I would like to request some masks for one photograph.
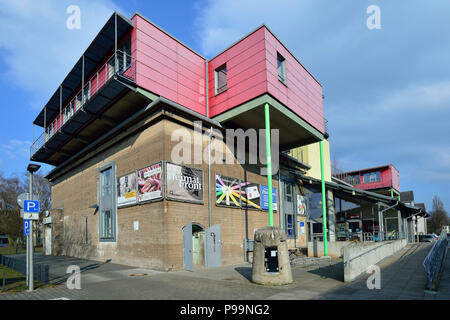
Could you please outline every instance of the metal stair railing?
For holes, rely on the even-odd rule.
[[[445,258],[448,248],[448,240],[446,232],[442,231],[438,240],[434,244],[430,251],[426,257],[423,262],[423,266],[427,275],[428,284],[429,290],[432,290],[432,284],[436,279],[439,274],[440,268],[438,268],[442,261],[443,257]]]

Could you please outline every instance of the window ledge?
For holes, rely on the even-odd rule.
[[[278,81],[282,83],[286,88],[287,86],[286,81],[287,83],[286,78],[284,81],[279,78],[278,77]]]
[[[215,97],[227,91],[228,89],[225,90],[219,93],[215,93]]]

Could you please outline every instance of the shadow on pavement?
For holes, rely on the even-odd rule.
[[[326,266],[322,266],[319,268],[312,270],[308,270],[308,272],[319,276],[322,278],[326,278],[333,279],[339,281],[344,282],[344,265],[343,261],[338,263]]]
[[[237,267],[233,269],[240,274],[250,282],[251,282],[252,276],[252,267]]]
[[[109,259],[103,263],[96,263],[82,267],[80,269],[80,273],[86,272],[87,271],[96,269],[102,266],[111,262],[111,259]],[[58,277],[56,277],[50,281],[53,284],[57,284],[55,285],[61,284],[67,281],[71,274],[65,274],[65,275]]]

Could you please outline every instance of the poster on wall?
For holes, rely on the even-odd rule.
[[[218,174],[215,175],[216,195],[216,206],[224,206],[237,208],[241,208],[241,198],[243,194],[241,192],[244,190],[240,188],[245,184],[239,179],[225,176]]]
[[[142,202],[156,200],[162,198],[162,161],[152,165],[141,169],[137,171],[138,198],[138,202]]]
[[[263,210],[267,210],[269,209],[269,205],[268,188],[267,186],[262,185],[260,186],[261,194],[261,207]],[[277,211],[277,190],[276,188],[272,188],[272,192],[273,210],[276,211]]]
[[[297,214],[300,215],[306,215],[306,204],[305,197],[301,195],[297,194]]]
[[[241,193],[242,206],[245,207],[256,209],[261,209],[260,202],[260,189],[259,191],[260,186],[261,185],[249,182],[242,182]]]
[[[183,201],[197,203],[203,203],[203,170],[201,169],[179,165],[167,162],[166,165],[166,195],[168,199],[173,200]]]
[[[117,179],[117,188],[118,192],[117,205],[119,207],[136,204],[137,183],[136,182],[136,172],[132,172],[132,173],[122,176]]]

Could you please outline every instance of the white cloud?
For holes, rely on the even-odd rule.
[[[41,0],[37,1],[29,0],[12,1],[8,0],[0,0],[0,59],[4,60],[7,69],[1,71],[1,76],[11,80],[16,86],[29,92],[28,102],[33,108],[38,109],[42,108],[81,55],[112,13],[118,7],[110,0],[89,1],[85,0],[69,1],[65,0],[61,1]],[[66,21],[70,15],[66,13],[67,6],[77,4],[81,10],[81,29],[69,30],[66,26]]]
[[[450,51],[450,46],[445,37],[450,31],[450,26],[447,22],[450,3],[435,1],[428,2],[412,1],[413,5],[405,5],[396,1],[376,0],[381,9],[381,30],[368,30],[366,26],[366,8],[374,2],[369,0],[355,1],[343,0],[339,1],[307,0],[297,1],[243,0],[214,1],[210,0],[200,7],[197,21],[198,37],[203,53],[210,57],[218,53],[264,22],[314,76],[322,83],[325,97],[324,112],[329,121],[331,155],[348,170],[392,163],[400,170],[402,188],[415,188],[417,199],[426,194],[424,185],[433,186],[433,181],[449,185],[450,179],[450,146],[448,140],[448,120],[450,116],[450,60],[446,58]]]
[[[302,18],[302,8],[309,6],[306,2],[288,1],[252,0],[247,1],[231,0],[226,1],[209,1],[203,6],[195,23],[198,28],[198,35],[201,40],[201,47],[203,52],[207,55],[214,55],[221,51],[252,30],[264,23],[269,24],[269,28],[273,24],[278,30],[287,26],[283,19],[283,15],[289,14],[289,12],[296,12],[298,19]]]
[[[4,143],[0,144],[0,154],[2,154],[2,159],[6,158],[10,160],[14,160],[18,158],[23,160],[23,158],[28,159],[29,157],[29,152],[31,144],[31,142],[26,140],[21,140],[13,139],[8,141],[8,143]]]
[[[365,7],[348,2],[343,1],[336,5],[330,5],[329,1],[317,0],[286,0],[282,1],[264,0],[249,0],[245,1],[239,0],[217,1],[211,0],[202,5],[195,23],[197,27],[203,53],[208,56],[216,54],[262,24],[266,24],[280,39],[290,49],[294,51],[294,55],[305,51],[319,53],[325,49],[337,51],[354,46],[366,33],[355,33],[355,28],[365,28]],[[344,15],[350,11],[355,14]]]
[[[413,85],[392,94],[379,104],[383,109],[388,110],[396,109],[399,111],[409,110],[407,112],[418,111],[436,112],[443,108],[450,108],[450,81],[442,81],[438,82],[419,85]]]

